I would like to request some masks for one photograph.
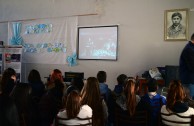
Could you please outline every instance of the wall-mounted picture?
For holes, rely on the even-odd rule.
[[[183,41],[188,40],[188,15],[189,17],[188,13],[188,9],[174,9],[172,10],[166,10],[165,13],[165,17],[164,34],[164,39],[167,41]]]

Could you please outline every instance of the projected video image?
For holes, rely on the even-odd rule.
[[[117,56],[117,27],[94,27],[90,28],[87,28],[79,29],[79,54],[78,58],[81,59],[101,59],[116,60]]]

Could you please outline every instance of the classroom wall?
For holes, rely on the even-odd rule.
[[[22,64],[22,81],[27,81],[28,74],[31,69],[35,69],[39,70],[42,78],[45,81],[44,77],[48,76],[51,71],[55,68],[59,69],[63,72],[67,71],[80,72],[84,72],[87,79],[90,76],[95,76],[99,70],[103,70],[107,72],[107,82],[110,88],[113,89],[116,82],[116,78],[118,75],[123,73],[132,76],[141,75],[144,71],[154,67],[169,65],[179,65],[179,57],[181,52],[187,41],[164,41],[164,11],[166,10],[173,9],[194,8],[194,0],[121,0],[0,0],[0,22],[5,21],[4,23],[0,23],[0,40],[7,42],[7,30],[6,21],[42,18],[67,16],[89,14],[86,16],[79,16],[78,18],[79,26],[85,26],[106,25],[119,24],[119,36],[118,59],[117,61],[89,60],[78,60],[78,65],[74,67],[70,67],[66,65],[32,64]],[[194,11],[190,11],[189,20],[189,37],[194,31]],[[89,15],[97,13],[97,15]]]

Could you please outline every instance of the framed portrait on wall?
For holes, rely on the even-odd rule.
[[[164,23],[165,21],[164,30],[164,39],[167,41],[183,41],[188,40],[188,22],[189,24],[188,19],[189,18],[188,11],[190,9],[174,9],[172,10],[166,10],[165,13],[165,18],[163,19],[165,19]]]

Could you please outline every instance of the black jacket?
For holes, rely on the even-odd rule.
[[[193,43],[189,41],[188,43],[183,50],[181,56],[180,55],[179,71],[181,82],[184,84],[194,84],[194,45]]]
[[[0,126],[19,126],[19,118],[16,106],[12,99],[7,95],[0,94]]]

